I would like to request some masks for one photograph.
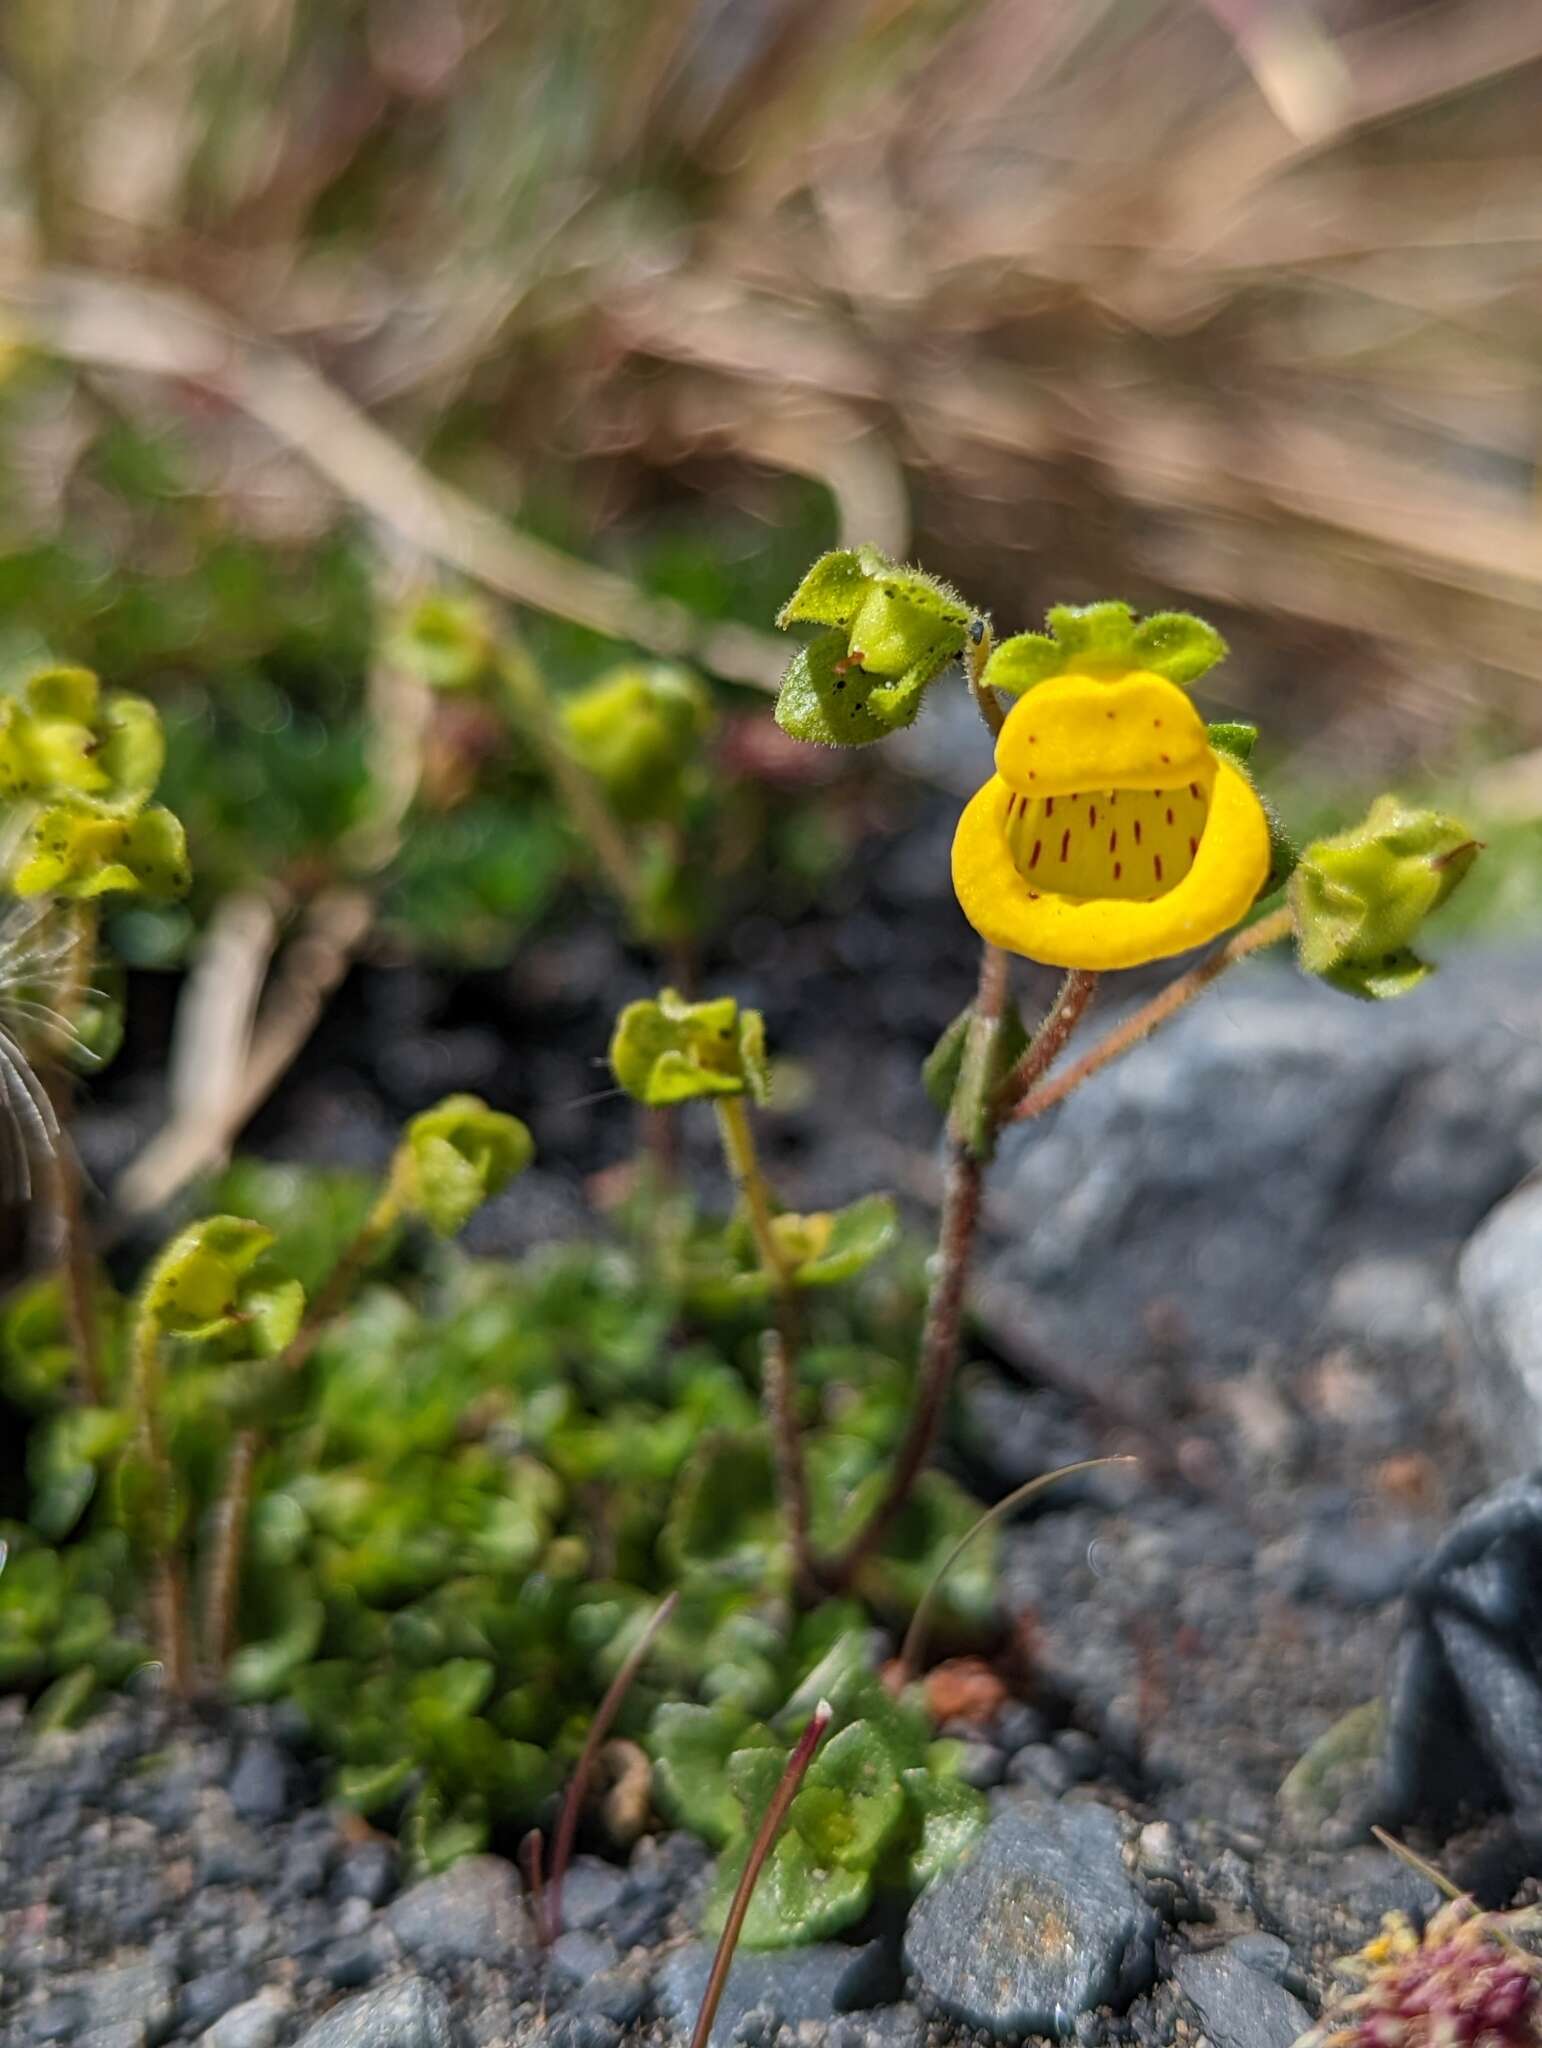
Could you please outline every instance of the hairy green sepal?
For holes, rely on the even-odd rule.
[[[700,1097],[748,1094],[759,1104],[769,1100],[770,1084],[763,1016],[727,996],[693,1004],[668,987],[655,998],[632,1003],[621,1011],[608,1055],[617,1082],[629,1095],[651,1107],[664,1107]]]
[[[600,785],[616,814],[631,823],[676,820],[692,788],[692,771],[699,773],[701,745],[712,725],[712,704],[701,681],[689,671],[673,664],[634,662],[611,669],[562,701],[561,716],[569,748]]]
[[[1082,606],[1056,606],[1049,609],[1046,633],[1025,633],[1002,641],[992,652],[983,674],[986,686],[1018,695],[1055,675],[1070,674],[1114,677],[1141,669],[1186,686],[1225,658],[1226,644],[1216,629],[1189,613],[1161,612],[1139,621],[1128,603],[1104,601]]]
[[[528,1167],[534,1156],[534,1142],[526,1126],[516,1117],[492,1110],[482,1099],[469,1094],[455,1094],[410,1120],[405,1130],[392,1180],[406,1208],[423,1217],[437,1234],[448,1238],[460,1231],[478,1208]]]

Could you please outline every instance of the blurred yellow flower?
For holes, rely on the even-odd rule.
[[[968,804],[957,828],[952,857],[954,887],[966,916],[982,937],[996,946],[1047,964],[1087,970],[1120,969],[1185,951],[1233,927],[1253,904],[1270,870],[1268,817],[1245,773],[1211,745],[1205,725],[1180,687],[1155,673],[1137,669],[1111,679],[1074,673],[1052,676],[1028,690],[1010,711],[997,743],[995,774]]]

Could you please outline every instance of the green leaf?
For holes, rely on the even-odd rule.
[[[1198,679],[1225,658],[1229,648],[1220,634],[1210,625],[1193,615],[1179,611],[1151,614],[1134,629],[1132,645],[1141,667],[1181,685]]]
[[[1013,636],[997,644],[988,658],[983,675],[985,685],[1018,696],[1049,677],[1065,672],[1066,650],[1053,636],[1029,632]]]
[[[816,561],[777,616],[776,623],[783,630],[798,622],[834,627],[846,627],[855,616],[870,581],[868,562],[874,560],[870,550],[866,556],[858,550],[841,550],[825,554]]]
[[[1008,1001],[993,1029],[982,1058],[966,1063],[974,1014],[973,1004],[967,1007],[950,1023],[923,1065],[922,1078],[929,1097],[954,1128],[963,1132],[970,1146],[982,1155],[994,1140],[993,1106],[1001,1087],[1030,1042],[1015,1001]]]
[[[1258,736],[1258,728],[1248,722],[1211,722],[1206,729],[1212,749],[1243,765],[1250,761]]]
[[[832,1286],[857,1276],[893,1245],[898,1236],[898,1212],[891,1196],[876,1193],[860,1198],[839,1211],[813,1219],[824,1225],[817,1248],[811,1245],[808,1256],[795,1265],[794,1282],[800,1288]]]
[[[232,1655],[223,1680],[228,1696],[243,1704],[275,1699],[287,1691],[293,1676],[313,1659],[321,1644],[325,1623],[325,1608],[319,1600],[304,1596],[294,1599],[282,1627],[269,1637],[241,1645]]]
[[[447,1238],[460,1230],[481,1205],[530,1164],[535,1148],[527,1127],[516,1118],[490,1109],[479,1097],[457,1093],[409,1121],[398,1153],[397,1180],[407,1206],[425,1218],[436,1233]]]
[[[708,1437],[702,1441],[680,1480],[658,1547],[672,1577],[704,1572],[731,1584],[758,1587],[770,1577],[784,1578],[787,1570],[770,1450],[763,1437]]]
[[[725,1702],[706,1706],[675,1701],[658,1707],[650,1727],[647,1744],[654,1760],[654,1793],[666,1818],[720,1849],[744,1831],[744,1814],[729,1782],[728,1765],[735,1752],[760,1747],[781,1758],[770,1731],[742,1710]]]
[[[871,1873],[901,1823],[906,1803],[895,1759],[875,1724],[859,1719],[828,1739],[816,1756],[789,1812],[788,1826],[806,1843],[812,1861],[821,1866]]]
[[[982,1793],[961,1781],[921,1766],[903,1770],[901,1780],[907,1801],[909,1826],[913,1831],[907,1859],[907,1876],[912,1889],[919,1890],[960,1858],[984,1830],[989,1818],[989,1807]]]
[[[857,1587],[882,1613],[909,1616],[957,1542],[973,1528],[983,1509],[944,1473],[923,1474],[879,1552],[865,1565]],[[976,1639],[991,1626],[995,1616],[997,1531],[987,1526],[954,1564],[939,1591],[936,1610],[944,1631],[960,1641]],[[858,1522],[886,1481],[877,1474],[856,1493],[848,1512],[853,1522]]]
[[[620,1014],[608,1054],[617,1083],[630,1095],[651,1107],[662,1107],[704,1096],[749,1093],[759,1104],[769,1100],[770,1077],[765,1048],[764,1020],[760,1012],[741,1008],[732,996],[692,1004],[667,987],[656,998],[628,1004]]]
[[[1290,902],[1296,920],[1300,965],[1348,993],[1370,1000],[1390,999],[1409,992],[1431,971],[1414,955],[1413,944],[1426,917],[1439,908],[1468,872],[1481,846],[1463,824],[1443,814],[1410,806],[1389,795],[1378,798],[1360,826],[1310,845],[1300,856],[1290,883]]]
[[[763,1867],[742,1928],[741,1945],[750,1950],[783,1948],[820,1940],[858,1922],[872,1901],[873,1881],[871,1873],[817,1864],[798,1835],[784,1832]],[[721,1858],[703,1917],[704,1932],[720,1932],[744,1862],[743,1849]]]

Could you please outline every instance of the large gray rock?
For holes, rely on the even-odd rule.
[[[352,1999],[339,2006],[300,2037],[295,2048],[456,2048],[457,2035],[445,1997],[432,1985],[414,1976]]]
[[[771,2039],[782,2024],[794,2028],[805,2021],[828,2022],[834,2014],[867,2002],[863,1994],[868,1965],[866,1950],[837,1944],[819,1944],[805,1948],[757,1953],[737,1951],[709,2040],[709,2048],[726,2048],[747,2035]],[[713,1960],[714,1944],[694,1942],[670,1954],[655,1974],[654,1995],[660,2013],[688,2037],[694,2026]]]
[[[1282,1984],[1249,1965],[1245,1957],[1224,1949],[1215,1953],[1185,1955],[1172,1972],[1179,1989],[1196,2010],[1212,2048],[1290,2048],[1311,2026],[1311,2014]]]
[[[983,1263],[981,1301],[988,1322],[1077,1357],[1125,1365],[1150,1354],[1153,1308],[1192,1357],[1241,1363],[1263,1343],[1292,1344],[1326,1325],[1335,1277],[1356,1261],[1359,1274],[1331,1302],[1334,1324],[1388,1273],[1365,1260],[1417,1259],[1439,1275],[1483,1216],[1542,1158],[1542,959],[1474,954],[1449,964],[1441,978],[1398,1004],[1360,1005],[1274,961],[1248,965],[1043,1120],[1008,1132],[992,1184],[990,1215],[997,1244]],[[1408,1314],[1387,1324],[1394,1345],[1439,1335],[1440,1311],[1427,1292]],[[1088,1042],[1114,1018],[1094,1016]]]
[[[1152,1982],[1158,1918],[1131,1880],[1123,1861],[1120,1823],[1112,1810],[1092,1804],[1003,1806],[966,1860],[932,1884],[912,1909],[905,1935],[905,1959],[924,2005],[1002,2039],[1035,2032],[1062,2039],[1074,2032],[1078,2015],[1107,2003],[1121,2008]]]
[[[1542,1181],[1522,1187],[1496,1208],[1470,1240],[1459,1265],[1460,1298],[1468,1335],[1473,1413],[1484,1434],[1497,1476],[1515,1476],[1542,1464]]]
[[[386,1910],[385,1917],[399,1942],[417,1959],[430,1963],[481,1962],[506,1965],[533,1943],[534,1935],[523,1901],[520,1877],[511,1864],[491,1854],[466,1857],[441,1874],[422,1881],[398,1897]]]
[[[175,2020],[176,1976],[165,1964],[146,1958],[68,1978],[58,1986],[61,1992],[78,1990],[84,2003],[83,2022],[87,2031],[105,2031],[111,2028],[138,2029],[152,2048],[170,2034]]]

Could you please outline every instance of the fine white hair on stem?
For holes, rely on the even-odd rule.
[[[14,905],[0,922],[0,1195],[32,1196],[34,1162],[56,1156],[62,1135],[52,1100],[33,1063],[37,1047],[85,1052],[74,1018],[51,999],[68,967],[78,939],[68,922],[47,899]],[[81,989],[79,995],[101,998],[96,989]]]
[[[0,1192],[8,1192],[15,1175],[15,1190],[25,1200],[32,1194],[32,1164],[34,1157],[54,1158],[61,1139],[56,1112],[46,1090],[16,1039],[0,1024]]]

